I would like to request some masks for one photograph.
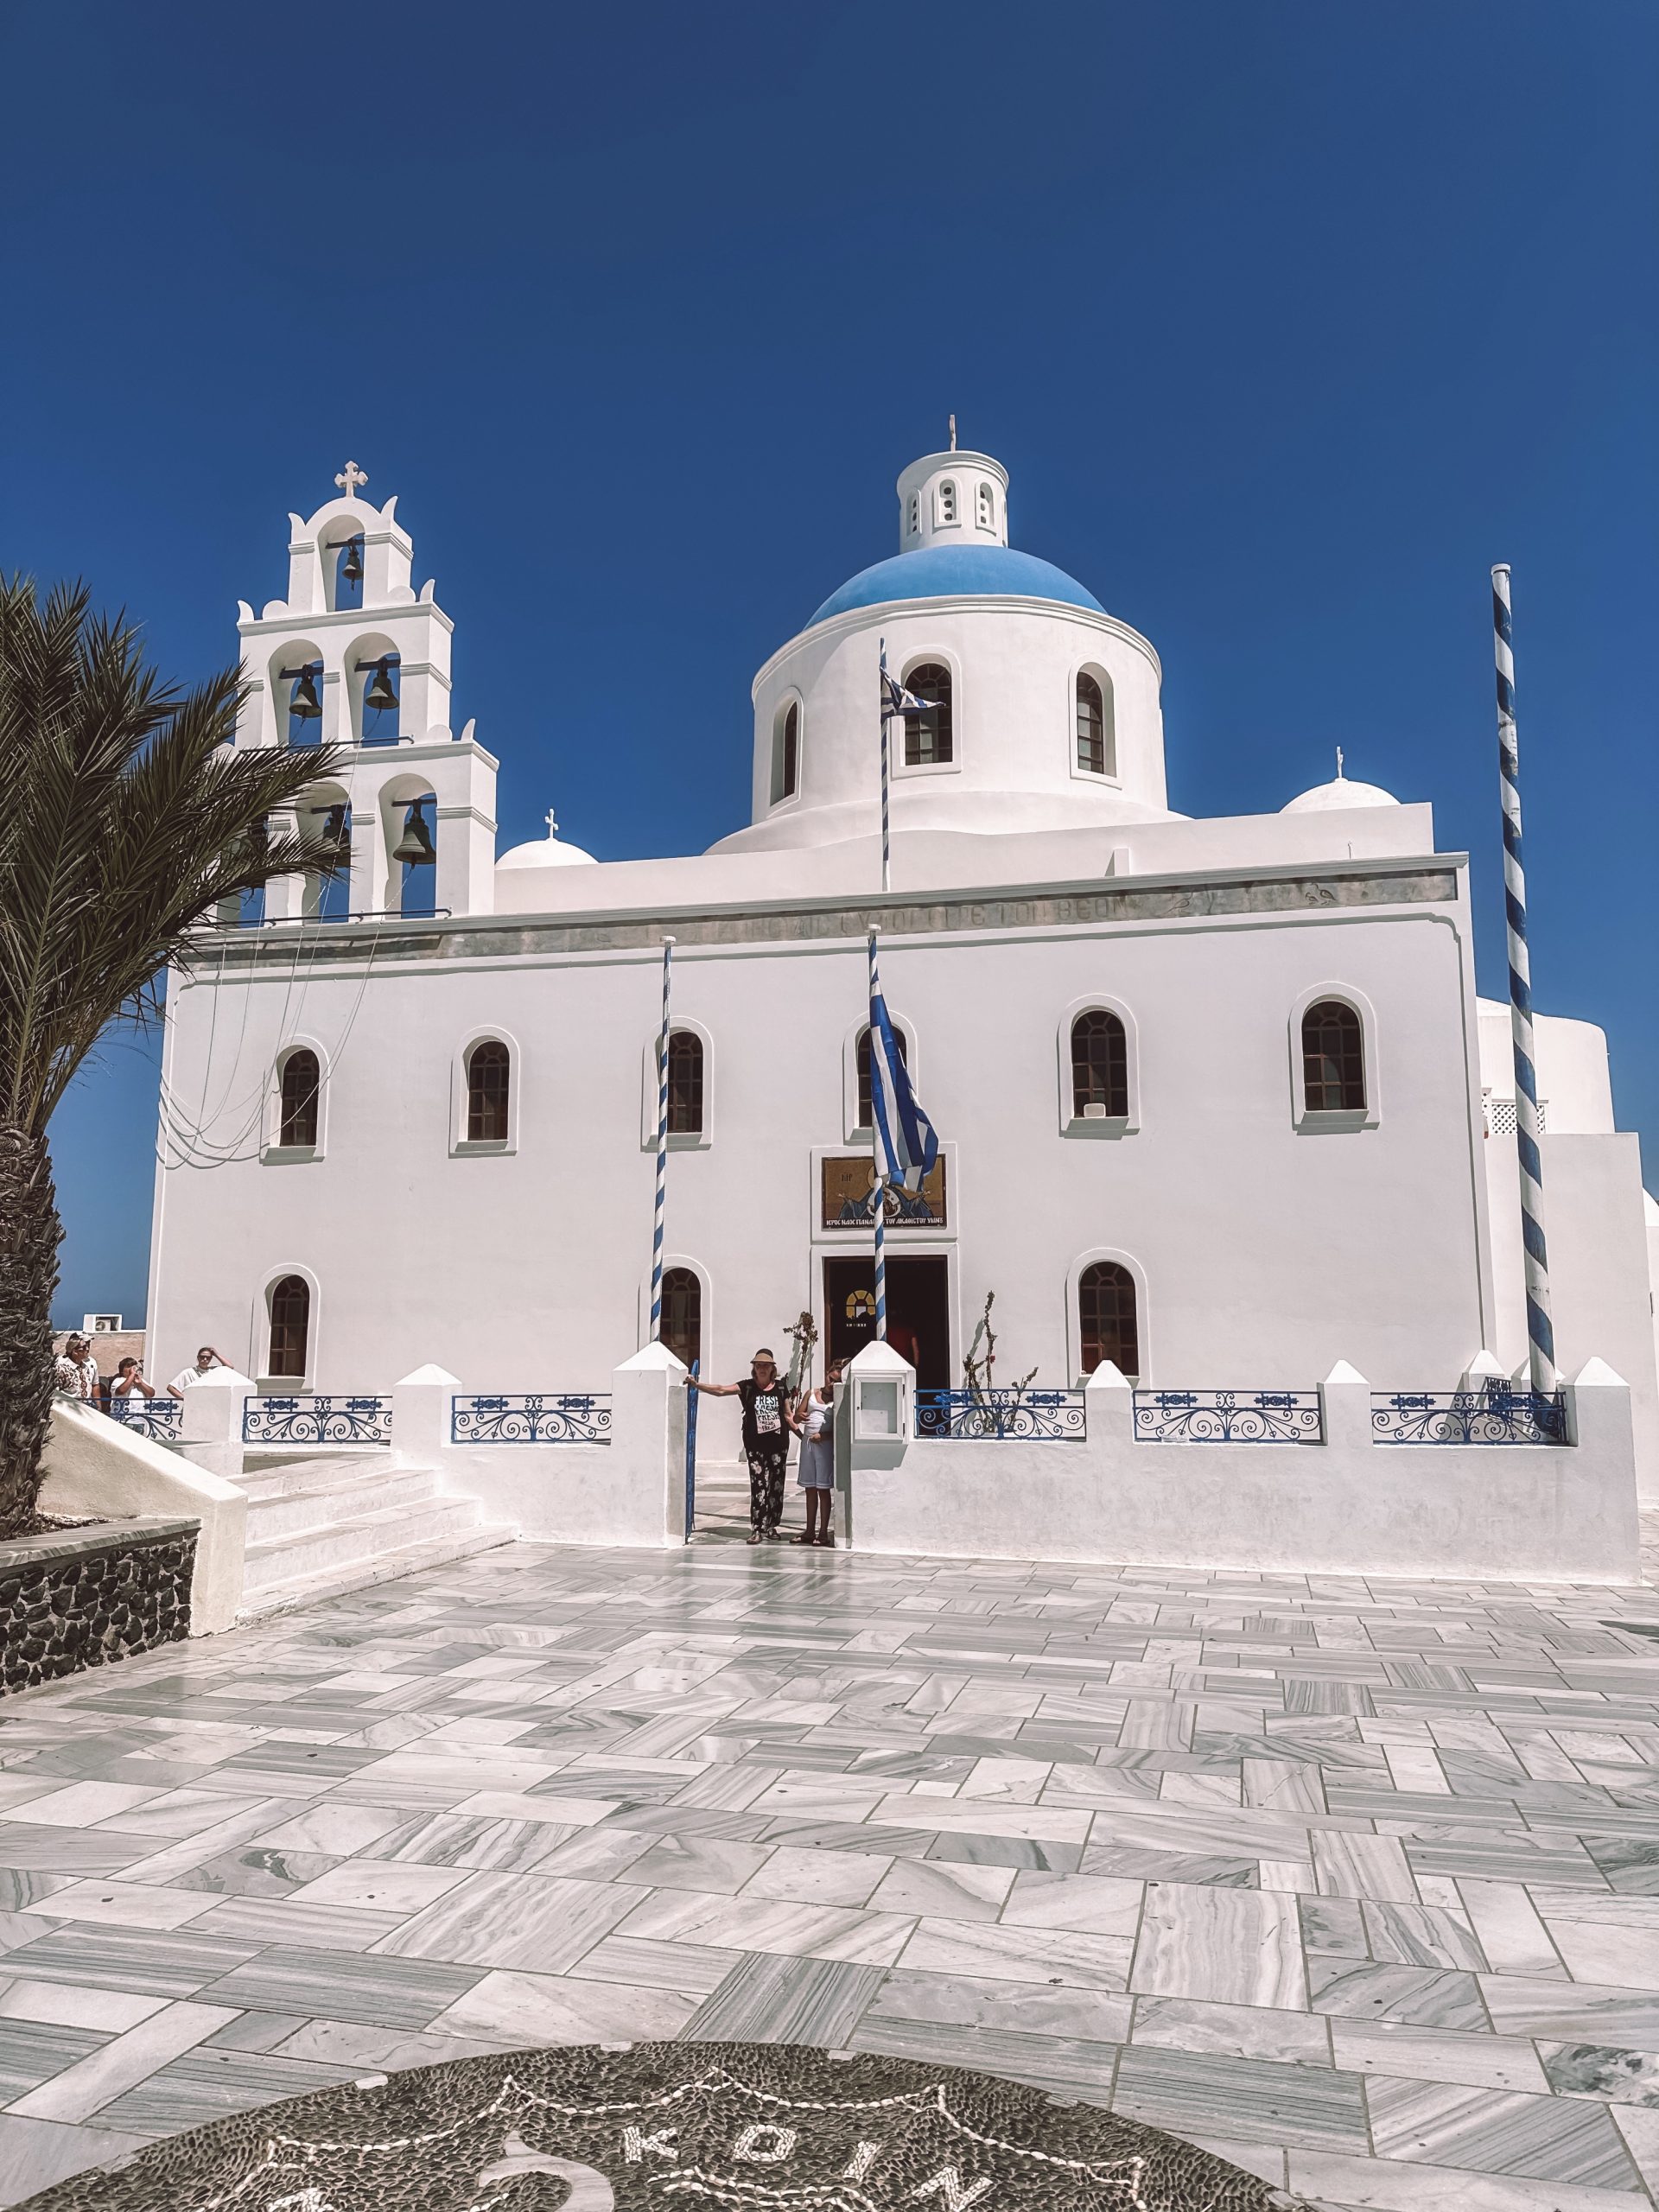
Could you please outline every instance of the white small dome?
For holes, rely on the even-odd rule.
[[[1400,802],[1386,790],[1371,784],[1347,779],[1344,772],[1341,748],[1337,753],[1338,772],[1335,779],[1299,794],[1280,810],[1285,814],[1313,812],[1366,807],[1398,805]]]
[[[495,865],[499,868],[531,868],[595,863],[594,855],[559,839],[555,815],[551,809],[546,817],[549,833],[545,839],[524,843],[499,856]]]

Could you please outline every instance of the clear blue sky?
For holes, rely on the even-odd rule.
[[[501,758],[504,842],[535,834],[545,807],[601,858],[696,849],[746,817],[751,673],[845,575],[894,549],[893,476],[958,414],[963,438],[1010,466],[1014,540],[1073,572],[1161,651],[1172,804],[1192,813],[1268,810],[1329,772],[1339,741],[1353,773],[1435,804],[1440,842],[1475,853],[1483,988],[1503,989],[1487,569],[1512,562],[1536,995],[1611,1031],[1620,1123],[1659,1135],[1654,974],[1655,86],[1659,18],[1649,0],[1393,0],[1382,10],[1311,0],[1139,4],[545,7],[116,5],[62,1],[6,20],[0,561],[50,579],[73,572],[143,620],[162,666],[192,677],[235,654],[235,601],[282,592],[287,512],[314,508],[349,454],[398,505],[457,627],[455,710]],[[67,1236],[60,1312],[143,1308],[152,1173],[154,1048],[113,1041],[60,1113],[55,1147]]]

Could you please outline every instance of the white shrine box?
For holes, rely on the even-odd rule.
[[[852,1430],[854,1441],[899,1442],[908,1435],[911,1372],[906,1364],[895,1361],[895,1370],[859,1373],[856,1363],[850,1371],[853,1386]]]

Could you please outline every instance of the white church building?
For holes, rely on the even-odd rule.
[[[266,1389],[377,1392],[429,1361],[477,1390],[598,1390],[648,1334],[663,939],[676,939],[664,1339],[728,1380],[810,1311],[830,1351],[855,1352],[872,1334],[866,936],[880,927],[883,987],[942,1154],[920,1200],[888,1213],[889,1314],[923,1388],[954,1384],[988,1293],[995,1293],[1001,1379],[1073,1386],[1108,1359],[1144,1389],[1306,1389],[1345,1360],[1380,1389],[1451,1390],[1483,1351],[1512,1371],[1527,1357],[1507,1008],[1477,998],[1467,857],[1437,849],[1431,807],[1343,777],[1295,797],[1264,789],[1261,814],[1193,819],[1167,805],[1158,652],[1068,575],[1010,544],[1007,473],[987,454],[950,449],[917,460],[897,480],[898,550],[833,590],[754,677],[751,819],[699,855],[600,863],[556,835],[496,853],[496,760],[450,706],[450,630],[391,499],[376,507],[349,466],[341,495],[290,524],[286,591],[238,621],[248,692],[238,745],[346,744],[345,771],[309,794],[301,830],[350,849],[349,874],[273,884],[260,911],[226,915],[169,982],[149,1310],[158,1373],[213,1343]],[[1651,1224],[1634,1135],[1616,1131],[1605,1036],[1588,1023],[1544,1016],[1536,1031],[1555,1341],[1565,1374],[1599,1356],[1630,1385],[1640,1487],[1659,1495]],[[932,709],[893,729],[891,892],[880,890],[878,664]],[[706,1402],[703,1450],[735,1451],[728,1405]]]

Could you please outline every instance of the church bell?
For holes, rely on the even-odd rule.
[[[429,831],[418,802],[410,807],[407,815],[403,835],[391,854],[392,861],[412,865],[429,864],[435,861],[435,854]]]
[[[354,537],[347,541],[340,573],[343,581],[353,585],[359,584],[363,579],[364,569],[362,555],[364,543],[360,537]]]
[[[383,659],[372,664],[372,677],[365,695],[364,704],[365,710],[395,711],[398,705],[397,694],[392,684],[387,662]]]
[[[315,672],[309,666],[299,671],[295,679],[289,709],[291,715],[303,721],[321,720],[322,710],[318,694]]]

